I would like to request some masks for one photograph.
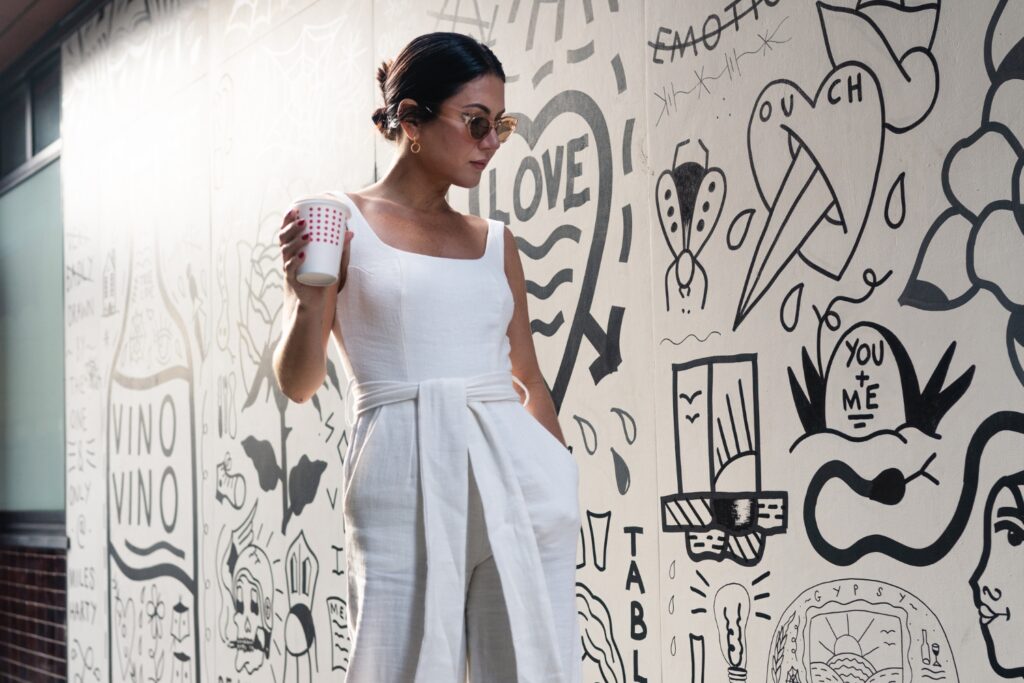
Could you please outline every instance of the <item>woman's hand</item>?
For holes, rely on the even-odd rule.
[[[285,214],[279,234],[283,267],[285,275],[285,296],[307,305],[321,303],[328,288],[323,286],[305,285],[298,281],[296,277],[298,267],[304,262],[305,248],[309,243],[309,236],[304,221],[297,220],[298,214],[297,209],[293,208]],[[348,263],[350,259],[348,245],[354,233],[346,229],[342,256],[339,266],[339,289],[346,279]]]

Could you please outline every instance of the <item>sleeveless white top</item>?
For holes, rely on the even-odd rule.
[[[464,627],[465,550],[469,461],[480,491],[488,537],[499,573],[513,637],[519,683],[550,681],[576,683],[579,679],[579,634],[554,623],[549,590],[541,565],[536,538],[564,538],[574,551],[580,524],[578,504],[578,467],[572,454],[522,406],[514,389],[507,330],[515,307],[504,269],[504,225],[489,219],[485,252],[476,260],[438,257],[397,249],[382,241],[347,194],[332,192],[351,210],[349,229],[353,231],[346,281],[338,296],[336,317],[341,339],[334,338],[349,382],[346,408],[355,413],[344,469],[343,511],[350,522],[349,497],[356,460],[394,457],[394,448],[416,449],[427,546],[427,566],[424,631],[415,683],[455,680],[460,652],[454,651]],[[551,590],[576,591],[572,581]]]
[[[413,381],[442,376],[468,376],[490,371],[511,371],[507,330],[514,306],[504,269],[504,225],[489,219],[485,253],[478,259],[436,257],[398,249],[382,241],[347,194],[333,193],[349,206],[352,217],[348,225],[355,235],[349,243],[350,254],[346,283],[339,294],[337,311],[343,341],[339,348],[346,375],[358,382],[381,379]]]

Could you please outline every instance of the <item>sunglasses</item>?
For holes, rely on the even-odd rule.
[[[516,129],[518,122],[517,117],[506,115],[493,122],[488,118],[466,112],[460,112],[461,117],[473,139],[478,141],[487,136],[492,128],[496,130],[499,143],[504,143]],[[429,107],[423,106],[428,111],[440,114]]]

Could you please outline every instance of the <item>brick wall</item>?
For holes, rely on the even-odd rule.
[[[66,681],[66,551],[58,550],[0,547],[0,681]]]

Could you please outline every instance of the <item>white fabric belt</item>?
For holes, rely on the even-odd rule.
[[[501,581],[515,650],[519,683],[564,681],[551,605],[537,545],[514,462],[479,404],[486,401],[519,400],[513,382],[528,390],[511,372],[502,370],[468,377],[439,377],[416,382],[373,380],[350,385],[348,400],[356,416],[379,405],[416,399],[420,482],[422,494],[427,557],[424,632],[414,683],[455,682],[461,658],[465,656],[461,648],[464,625],[468,483],[469,460],[481,495],[487,532]]]
[[[379,405],[417,398],[421,385],[448,380],[465,382],[467,400],[483,401],[494,400],[519,400],[519,396],[512,387],[512,383],[519,385],[527,396],[523,406],[529,404],[529,389],[514,375],[507,371],[496,371],[469,377],[445,377],[428,379],[421,382],[411,382],[388,380],[369,380],[361,383],[349,382],[348,400],[351,410],[349,423],[352,423],[357,415]]]

